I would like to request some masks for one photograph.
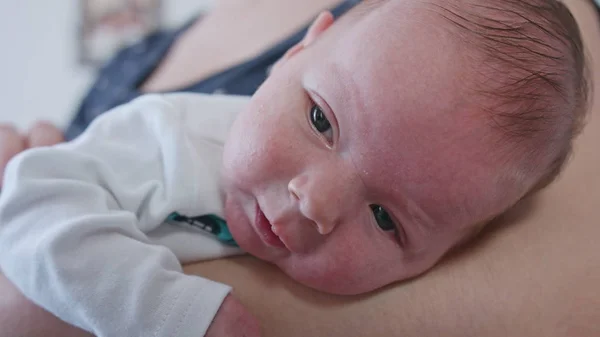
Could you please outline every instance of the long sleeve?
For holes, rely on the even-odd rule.
[[[105,114],[75,141],[57,146],[26,151],[9,163],[0,197],[0,266],[3,272],[27,297],[65,321],[102,337],[131,336],[203,336],[230,287],[182,272],[180,261],[236,253],[201,234],[165,227],[164,220],[174,211],[192,214],[222,214],[218,177],[224,137],[238,110],[244,106],[246,99],[184,94],[146,96]],[[206,245],[213,247],[206,255]]]

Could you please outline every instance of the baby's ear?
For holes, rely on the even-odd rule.
[[[324,11],[326,12],[321,12],[308,29],[306,34],[300,43],[302,47],[306,47],[315,42],[320,35],[324,32],[334,23],[334,18],[330,11]]]
[[[316,41],[320,35],[328,29],[332,25],[335,20],[333,16],[330,11],[325,11],[320,13],[307,30],[306,34],[302,40],[292,47],[285,53],[281,59],[274,64],[272,71],[274,71],[292,57],[302,50]]]

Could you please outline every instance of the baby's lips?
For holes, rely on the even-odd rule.
[[[271,231],[278,237],[288,250],[290,250],[289,245],[287,244],[285,239],[282,234],[281,226],[275,225],[276,224],[271,224]]]

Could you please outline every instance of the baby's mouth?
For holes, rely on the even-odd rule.
[[[287,249],[286,245],[283,242],[273,231],[273,226],[262,211],[257,203],[256,209],[255,224],[255,229],[258,235],[262,240],[266,244],[273,247]]]

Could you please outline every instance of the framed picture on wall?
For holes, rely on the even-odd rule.
[[[161,16],[162,0],[78,0],[80,5],[80,22],[78,35],[79,55],[80,64],[97,67],[103,64],[119,49],[137,41],[160,26]]]

